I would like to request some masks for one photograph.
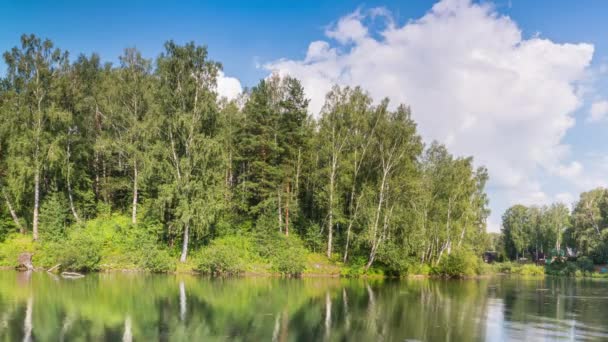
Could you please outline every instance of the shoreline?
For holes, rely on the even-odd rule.
[[[141,269],[108,269],[92,272],[78,272],[84,276],[95,274],[135,274],[158,275],[181,275],[198,276],[212,278],[272,278],[309,279],[354,279],[377,280],[421,280],[425,279],[444,280],[477,280],[508,276],[529,277],[515,274],[503,273],[484,274],[480,275],[457,277],[448,277],[436,275],[413,274],[400,277],[396,276],[370,275],[362,275],[355,277],[344,276],[336,273],[303,273],[298,276],[287,276],[277,273],[244,272],[237,275],[212,275],[193,270],[189,271],[157,272],[153,272]],[[10,266],[0,266],[0,271],[28,272],[22,271]],[[61,272],[48,272],[45,268],[37,267],[33,271],[39,273],[44,273],[57,274]],[[543,277],[548,275],[543,275],[535,277]]]

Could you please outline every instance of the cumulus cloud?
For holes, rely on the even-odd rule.
[[[595,101],[591,106],[590,111],[588,119],[588,122],[598,122],[604,120],[608,114],[608,101],[606,100]]]
[[[230,100],[235,99],[242,91],[242,87],[240,82],[237,78],[225,76],[225,75],[221,70],[218,75],[217,82],[217,88],[216,90],[219,96],[228,98]]]
[[[377,100],[388,96],[394,105],[405,103],[411,105],[420,132],[426,141],[437,140],[448,145],[451,151],[461,155],[473,155],[478,164],[488,166],[491,178],[490,187],[493,215],[490,226],[496,226],[505,207],[514,203],[543,204],[556,198],[548,193],[542,176],[573,177],[582,173],[582,164],[569,161],[569,147],[561,141],[574,122],[573,114],[584,102],[577,86],[585,79],[595,48],[586,43],[560,44],[536,35],[527,39],[513,20],[497,13],[491,5],[473,3],[468,0],[443,0],[436,4],[424,16],[397,26],[385,9],[359,10],[340,19],[326,30],[327,40],[311,42],[303,60],[282,59],[265,64],[265,69],[299,78],[311,100],[310,111],[317,114],[323,104],[325,94],[334,85],[361,85]]]

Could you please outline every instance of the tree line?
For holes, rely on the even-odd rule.
[[[572,256],[585,256],[591,259],[596,263],[606,263],[608,259],[608,190],[604,188],[597,188],[590,191],[582,193],[578,201],[573,205],[572,210],[562,203],[555,203],[548,206],[530,206],[516,205],[509,208],[502,217],[502,238],[505,255],[512,259],[518,259],[522,257],[535,258],[540,254],[551,256],[568,254]],[[570,253],[565,252],[570,248]]]
[[[71,61],[67,52],[56,48],[50,40],[24,34],[19,45],[3,54],[8,69],[0,84],[0,187],[4,204],[0,210],[1,231],[31,234],[34,240],[43,242],[51,235],[57,237],[102,213],[113,212],[129,215],[133,226],[161,227],[146,232],[185,262],[191,249],[201,248],[220,236],[250,234],[260,236],[283,235],[302,240],[309,250],[346,262],[364,262],[366,269],[377,263],[395,268],[413,262],[435,265],[454,250],[464,248],[480,252],[485,243],[488,200],[484,188],[489,176],[485,167],[475,168],[472,158],[453,156],[441,143],[423,144],[408,106],[390,106],[388,98],[377,103],[360,87],[334,87],[327,95],[321,114],[313,116],[308,111],[308,100],[298,79],[271,75],[233,100],[219,97],[216,90],[221,64],[208,58],[207,49],[192,42],[181,45],[169,40],[164,45],[164,51],[154,60],[145,58],[134,48],[125,49],[117,64],[104,63],[97,54],[80,55]]]

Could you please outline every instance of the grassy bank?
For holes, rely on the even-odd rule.
[[[545,267],[528,264],[524,265],[513,263],[484,264],[476,254],[466,249],[455,250],[444,256],[438,264],[425,264],[415,260],[407,260],[401,264],[388,267],[380,262],[367,270],[367,258],[355,257],[344,264],[338,254],[328,258],[323,254],[311,252],[297,236],[285,236],[281,234],[258,236],[254,233],[217,237],[205,245],[195,246],[184,264],[179,261],[180,246],[166,246],[151,238],[153,231],[159,228],[152,225],[132,226],[128,217],[115,214],[79,225],[73,225],[60,232],[49,232],[41,237],[40,242],[33,242],[30,235],[10,234],[0,242],[0,267],[11,268],[18,266],[17,257],[24,252],[33,253],[33,265],[44,270],[59,264],[59,270],[83,272],[138,271],[165,273],[199,273],[213,275],[233,275],[329,277],[363,277],[372,278],[417,276],[462,278],[500,274],[510,274],[526,276],[554,275],[580,277],[608,277],[607,275],[594,272],[594,264],[584,257],[577,262],[555,263]]]
[[[527,276],[542,276],[547,275],[551,276],[587,278],[608,278],[608,274],[598,272],[594,264],[587,257],[582,257],[575,261],[554,262],[548,265],[540,266],[532,264],[520,264],[511,262],[497,263],[484,266],[483,273],[488,275],[495,274],[503,274]]]
[[[354,257],[347,263],[342,262],[341,255],[337,254],[329,258],[323,254],[311,252],[296,235],[287,237],[281,234],[258,236],[252,233],[245,235],[230,235],[216,238],[206,245],[193,247],[186,262],[179,262],[179,246],[166,246],[150,238],[150,231],[157,228],[150,225],[132,226],[128,217],[117,215],[89,221],[81,225],[73,225],[60,232],[51,232],[42,236],[39,242],[33,242],[30,235],[10,234],[0,242],[0,268],[13,268],[18,266],[18,257],[21,253],[28,252],[33,254],[32,262],[36,268],[47,269],[60,264],[59,271],[93,272],[136,271],[163,273],[198,273],[216,275],[282,276],[375,278],[417,276],[461,277],[480,275],[484,273],[483,265],[475,254],[464,249],[445,256],[438,265],[421,264],[416,260],[411,260],[395,267],[388,267],[379,263],[366,269],[367,258]]]
[[[275,275],[332,276],[351,275],[384,276],[384,271],[379,268],[373,268],[363,273],[363,265],[355,263],[346,265],[339,261],[338,255],[331,259],[318,253],[313,253],[306,249],[302,241],[296,236],[286,237],[282,234],[258,236],[254,234],[224,236],[213,239],[209,244],[193,248],[185,263],[179,262],[180,246],[165,246],[151,238],[151,232],[158,228],[152,225],[132,226],[129,217],[114,215],[89,221],[81,225],[73,225],[60,232],[49,232],[41,237],[40,241],[34,243],[31,236],[14,233],[4,237],[0,244],[0,268],[13,268],[18,266],[18,257],[21,253],[28,252],[33,254],[32,261],[35,267],[46,269],[61,264],[59,270],[84,272],[139,271],[163,273],[199,273],[217,275]]]
[[[45,230],[38,242],[33,242],[31,236],[15,233],[5,236],[0,243],[0,267],[11,268],[18,266],[18,257],[21,253],[28,252],[33,254],[32,262],[36,268],[47,269],[59,264],[59,271],[89,272],[140,271],[164,273],[200,273],[214,275],[308,276],[353,277],[400,277],[413,275],[457,277],[483,274],[482,267],[478,256],[467,250],[456,251],[444,257],[438,265],[421,264],[418,260],[407,260],[402,264],[389,267],[379,262],[367,269],[367,258],[353,257],[345,264],[338,253],[329,258],[322,254],[310,251],[296,235],[287,237],[281,234],[264,234],[260,237],[254,233],[216,237],[204,245],[193,246],[186,262],[179,262],[180,249],[178,244],[169,246],[151,238],[159,228],[151,224],[131,225],[130,218],[120,215],[109,215],[81,224],[76,224],[59,231]]]

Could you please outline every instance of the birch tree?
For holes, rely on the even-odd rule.
[[[43,40],[33,35],[22,35],[21,40],[21,47],[15,47],[3,55],[8,68],[8,82],[18,95],[14,98],[17,102],[13,107],[18,118],[18,123],[16,128],[22,136],[19,149],[22,154],[20,158],[30,161],[28,168],[32,178],[30,181],[33,188],[32,229],[33,240],[38,240],[39,232],[39,212],[41,197],[41,180],[45,165],[45,158],[51,137],[49,129],[50,122],[55,103],[51,96],[53,89],[56,74],[67,60],[67,54],[56,48],[52,42],[47,39]]]

